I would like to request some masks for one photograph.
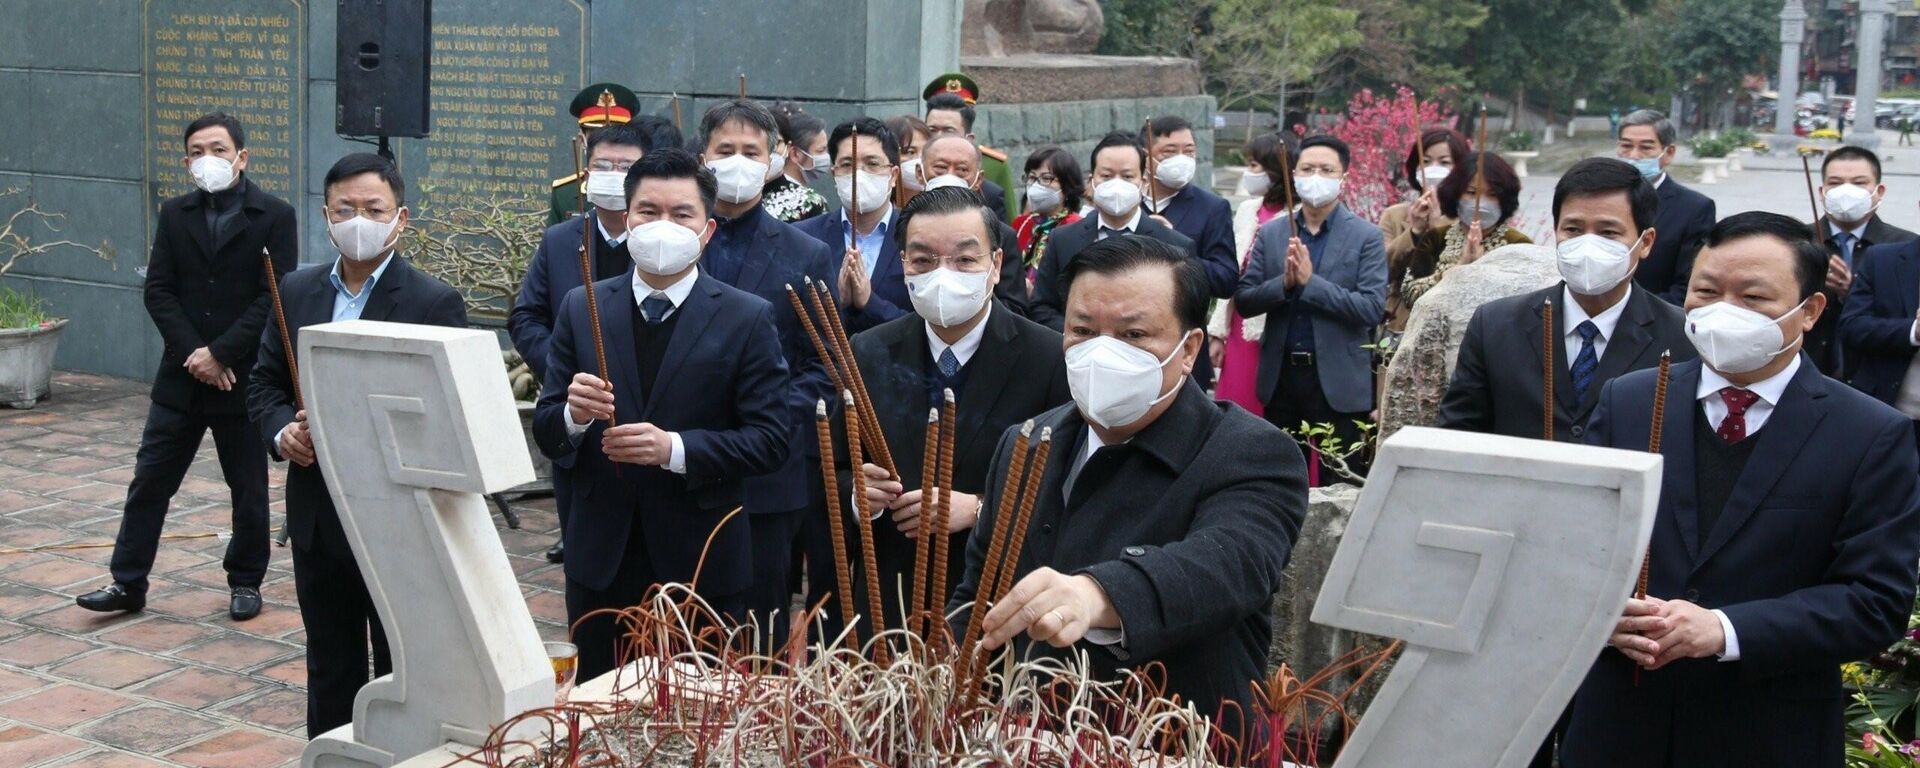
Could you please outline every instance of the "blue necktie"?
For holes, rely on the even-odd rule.
[[[950,347],[943,351],[938,360],[939,369],[943,378],[950,380],[956,375],[962,365],[953,351]]]
[[[1851,268],[1853,262],[1854,248],[1857,238],[1850,232],[1841,232],[1833,236],[1834,240],[1839,244],[1843,261]]]
[[[1571,366],[1571,376],[1577,401],[1583,401],[1595,378],[1598,362],[1594,341],[1599,334],[1599,330],[1589,319],[1575,328],[1582,341],[1582,345]]]
[[[641,310],[644,318],[648,324],[656,324],[662,321],[673,308],[672,302],[662,294],[656,293],[641,302]]]

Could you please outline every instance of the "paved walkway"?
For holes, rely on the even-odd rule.
[[[303,636],[287,548],[274,548],[262,615],[242,624],[228,619],[225,577],[219,561],[226,542],[214,537],[163,541],[145,612],[110,617],[76,608],[72,596],[106,584],[110,547],[13,553],[22,548],[112,543],[148,403],[144,383],[76,374],[59,374],[53,397],[28,412],[0,408],[0,768],[179,766],[254,768],[296,764],[305,739]],[[549,501],[519,503],[526,531],[499,530],[542,634],[551,639],[564,635],[561,570],[541,557],[556,525]],[[230,528],[227,495],[209,437],[174,503],[167,534],[219,533]],[[276,466],[270,477],[275,525],[282,519],[282,472]]]

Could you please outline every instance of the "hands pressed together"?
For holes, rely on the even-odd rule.
[[[1664,600],[1650,597],[1645,599],[1629,599],[1608,643],[1635,663],[1648,670],[1656,670],[1678,659],[1715,657],[1724,652],[1726,640],[1720,618],[1710,610],[1683,600]]]
[[[908,536],[917,536],[923,521],[924,495],[921,489],[905,491],[901,482],[889,479],[886,470],[873,464],[863,464],[862,471],[866,481],[865,504],[871,515],[876,516],[883,512],[891,511],[891,517],[900,532]],[[951,534],[972,528],[977,520],[981,502],[977,495],[950,491],[950,505],[945,533]]]

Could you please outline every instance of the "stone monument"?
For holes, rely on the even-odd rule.
[[[1601,650],[1636,582],[1653,525],[1660,488],[1660,455],[1410,426],[1384,442],[1313,610],[1314,622],[1406,641],[1396,665],[1339,756],[1334,768],[1432,767],[1519,768],[1528,764]]]
[[[1552,247],[1519,243],[1498,248],[1471,264],[1454,267],[1414,305],[1403,335],[1389,365],[1381,410],[1380,435],[1384,440],[1405,426],[1432,426],[1437,424],[1440,404],[1454,370],[1465,332],[1475,310],[1489,301],[1538,290],[1560,280]]]
[[[1774,131],[1770,144],[1774,152],[1782,154],[1792,151],[1800,139],[1795,133],[1800,86],[1799,79],[1801,46],[1805,38],[1807,14],[1801,0],[1785,0],[1778,17],[1780,22],[1780,57]]]
[[[305,768],[385,767],[449,743],[479,746],[495,726],[526,710],[554,704],[555,677],[483,497],[534,479],[494,334],[485,331],[366,321],[314,325],[299,334],[300,387],[307,397],[316,456],[392,649],[393,672],[365,685],[355,698],[353,723],[313,736],[302,757]]]
[[[963,54],[973,56],[999,56],[1024,53],[1091,53],[1096,47],[1103,32],[1104,14],[1097,0],[965,0],[965,18],[970,22],[962,30],[961,46]]]
[[[1883,57],[1887,20],[1892,10],[1890,0],[1859,0],[1860,18],[1856,41],[1854,120],[1849,123],[1849,130],[1845,138],[1848,144],[1873,149],[1879,146],[1876,118],[1876,110],[1884,64]]]

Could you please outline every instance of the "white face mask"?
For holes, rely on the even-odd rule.
[[[585,187],[586,196],[589,202],[598,208],[614,211],[624,211],[626,206],[624,185],[626,173],[617,171],[591,171],[588,176]]]
[[[955,187],[972,189],[970,183],[956,175],[950,173],[936,176],[927,181],[924,190],[931,190],[949,187]]]
[[[777,152],[771,155],[769,168],[763,178],[763,183],[778,177],[783,174],[786,163],[786,157],[784,152]]]
[[[940,327],[951,327],[963,324],[977,315],[988,299],[988,281],[990,276],[988,272],[968,273],[942,267],[924,274],[907,276],[905,280],[913,307],[919,315],[932,325]]]
[[[771,166],[767,163],[751,159],[743,155],[733,155],[707,162],[707,167],[714,173],[718,186],[718,198],[731,204],[740,204],[754,199],[761,194]]]
[[[1029,205],[1032,210],[1039,213],[1051,213],[1059,208],[1063,201],[1062,192],[1050,186],[1036,182],[1030,184],[1026,193]]]
[[[865,214],[879,209],[887,203],[891,189],[891,174],[874,174],[864,171],[857,171],[859,182],[857,193],[858,212]],[[854,178],[852,174],[834,176],[835,189],[844,205],[855,198]]]
[[[1571,291],[1576,294],[1590,296],[1605,294],[1625,281],[1632,272],[1631,248],[1627,245],[1598,234],[1586,234],[1560,241],[1557,246],[1557,263],[1559,272]]]
[[[236,174],[233,163],[227,159],[211,155],[203,155],[190,163],[189,170],[196,186],[209,193],[216,193],[230,188],[236,180]]]
[[[1263,197],[1270,191],[1272,184],[1272,178],[1264,172],[1256,173],[1250,171],[1242,176],[1240,187],[1244,194],[1251,197]]]
[[[1165,187],[1175,190],[1183,189],[1190,183],[1196,172],[1196,159],[1181,153],[1158,162],[1155,177]]]
[[[702,252],[701,233],[664,219],[659,219],[630,229],[627,236],[628,251],[637,268],[646,273],[657,276],[667,276],[680,273],[696,261]]]
[[[1137,183],[1124,178],[1116,177],[1100,183],[1094,188],[1093,199],[1096,206],[1104,213],[1116,219],[1130,216],[1141,202],[1141,189]]]
[[[917,192],[926,190],[925,182],[920,177],[921,161],[918,157],[905,162],[901,166],[903,183],[907,189]]]
[[[1423,167],[1422,172],[1423,183],[1427,186],[1434,186],[1440,184],[1450,175],[1451,169],[1446,166],[1434,164]]]
[[[1853,184],[1843,184],[1827,189],[1824,195],[1824,205],[1830,218],[1839,223],[1855,223],[1865,220],[1875,208],[1870,190]]]
[[[1474,202],[1462,200],[1460,204],[1460,212],[1463,216],[1470,217],[1481,225],[1482,231],[1490,234],[1496,223],[1500,221],[1503,212],[1499,202],[1495,200],[1481,199],[1476,206]]]
[[[347,221],[329,224],[329,235],[334,245],[346,259],[358,262],[374,261],[392,249],[393,243],[389,241],[399,224],[400,218],[397,212],[392,220],[384,223],[377,222],[362,215],[357,215]]]
[[[1318,208],[1332,203],[1340,196],[1342,189],[1342,181],[1336,177],[1317,175],[1295,177],[1295,190],[1303,202],[1312,207]]]
[[[1805,300],[1779,318],[1770,318],[1763,314],[1725,302],[1718,302],[1687,312],[1686,335],[1707,365],[1722,373],[1741,374],[1760,369],[1791,347],[1779,322],[1796,313],[1805,304]]]
[[[1094,424],[1110,429],[1126,426],[1137,421],[1158,404],[1179,391],[1179,385],[1161,394],[1162,368],[1181,351],[1189,331],[1166,357],[1157,359],[1149,352],[1110,336],[1100,336],[1081,342],[1066,350],[1065,357],[1071,394],[1082,415]]]

